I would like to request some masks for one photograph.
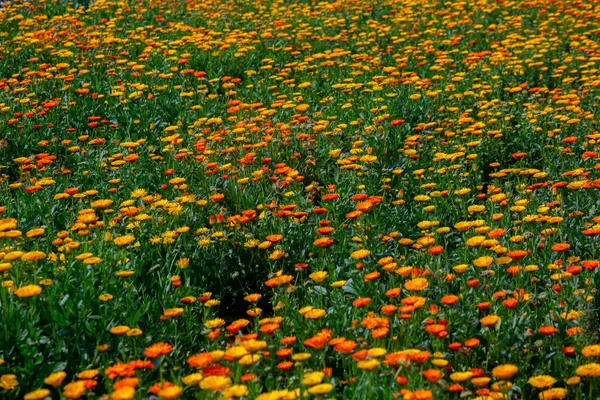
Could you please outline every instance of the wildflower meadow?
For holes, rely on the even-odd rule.
[[[18,0],[0,2],[0,399],[81,399],[383,399],[426,400],[433,399],[600,399],[600,1],[591,0],[377,0],[322,1],[318,0]]]

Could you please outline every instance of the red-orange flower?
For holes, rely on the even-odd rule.
[[[439,255],[444,249],[444,247],[440,245],[435,245],[437,246],[432,246],[432,247],[428,249],[428,253],[432,255]]]
[[[551,335],[557,332],[557,329],[553,326],[543,326],[539,328],[539,332],[545,335]]]

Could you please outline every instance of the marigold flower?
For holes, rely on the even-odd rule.
[[[4,389],[5,390],[11,390],[15,388],[15,387],[19,385],[16,375],[10,374],[5,374],[1,376],[0,377],[0,388]]]
[[[159,357],[159,356],[168,354],[172,349],[172,345],[165,343],[156,343],[144,349],[144,354],[149,358],[154,358]]]
[[[481,318],[480,321],[483,325],[487,326],[487,327],[495,325],[500,319],[498,316],[494,315],[488,315],[488,316]]]
[[[540,400],[546,400],[563,399],[566,397],[568,393],[567,389],[561,388],[553,388],[539,393],[538,396]]]
[[[429,284],[427,280],[423,278],[415,278],[404,283],[404,286],[406,290],[413,291],[421,291],[429,286]]]
[[[539,375],[529,378],[528,383],[533,386],[540,389],[543,388],[552,386],[557,381],[552,376],[544,375]]]
[[[575,373],[579,376],[587,377],[590,376],[595,377],[599,377],[600,375],[600,364],[596,363],[588,363],[590,364],[585,364],[578,367]]]
[[[23,399],[26,400],[42,400],[46,398],[46,397],[50,395],[50,391],[47,389],[38,389],[24,395]]]
[[[518,369],[518,367],[514,365],[510,364],[504,364],[496,367],[492,370],[492,375],[498,379],[507,380],[511,378],[517,373]]]
[[[38,295],[42,292],[42,288],[38,285],[29,285],[16,289],[14,292],[17,297],[22,298],[27,298],[34,297]]]

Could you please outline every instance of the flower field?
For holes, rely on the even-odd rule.
[[[0,5],[0,395],[1,399],[248,399],[271,400],[305,398],[384,399],[597,399],[600,395],[600,72],[600,2],[555,0],[408,1],[159,0],[17,1]]]

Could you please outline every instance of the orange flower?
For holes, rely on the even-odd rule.
[[[339,194],[331,193],[330,193],[322,196],[322,200],[325,201],[329,201],[334,200],[338,198],[339,198]]]
[[[389,328],[387,327],[378,327],[380,328],[373,329],[371,333],[371,336],[374,338],[381,338],[385,336],[386,336],[389,331]]]
[[[187,359],[187,363],[192,366],[199,367],[203,367],[209,364],[213,361],[213,356],[209,353],[199,353],[199,354],[192,356]]]
[[[405,282],[404,286],[406,290],[413,291],[420,291],[428,287],[429,284],[427,280],[423,278],[416,278]]]
[[[131,377],[135,375],[134,367],[129,364],[117,363],[105,369],[105,373],[109,376],[110,379],[113,379],[117,377]]]
[[[551,335],[557,332],[557,329],[553,326],[543,326],[539,328],[539,332],[545,335]]]
[[[357,343],[351,340],[347,340],[343,342],[338,344],[334,347],[334,351],[344,354],[348,354],[352,352],[356,347]]]
[[[526,256],[527,255],[527,251],[523,250],[515,250],[507,253],[507,256],[513,259],[514,260],[518,260]]]
[[[353,301],[353,306],[354,306],[359,308],[364,307],[370,303],[371,302],[371,298],[358,298]]]
[[[216,193],[218,194],[214,194],[209,197],[212,200],[216,202],[218,202],[220,201],[225,197],[224,194],[220,193]]]
[[[157,343],[148,347],[144,350],[144,354],[149,358],[154,358],[159,357],[159,356],[168,354],[172,349],[172,345],[165,343]]]
[[[284,361],[279,363],[275,366],[279,369],[283,371],[286,371],[293,367],[294,363],[290,361]]]
[[[127,386],[129,387],[133,387],[137,386],[139,382],[138,378],[125,378],[118,381],[114,384],[113,385],[113,389],[116,390],[120,389]]]
[[[303,343],[306,347],[310,347],[316,349],[320,349],[325,346],[325,345],[328,341],[331,335],[332,334],[325,331],[321,331],[321,332],[314,336],[304,341]]]
[[[424,371],[423,372],[423,376],[429,381],[433,383],[437,382],[441,377],[442,376],[442,372],[436,369],[428,369]]]
[[[269,287],[273,287],[280,286],[284,285],[290,282],[294,279],[294,277],[290,275],[281,275],[283,276],[278,276],[270,279],[265,282],[265,285]]]
[[[503,304],[504,306],[510,309],[514,308],[518,303],[518,300],[515,298],[510,298],[505,300],[504,299]]]
[[[449,295],[442,297],[441,302],[441,303],[447,305],[451,305],[455,303],[459,300],[458,296],[454,295]]]
[[[439,255],[444,249],[444,247],[440,245],[436,245],[428,249],[428,253],[432,255]]]
[[[380,272],[376,271],[374,272],[372,272],[366,275],[365,274],[364,281],[367,282],[372,281],[377,279],[381,276]]]
[[[276,243],[283,239],[283,235],[279,234],[274,234],[266,237],[266,240],[272,243]]]
[[[483,325],[487,326],[487,327],[495,325],[500,319],[498,316],[494,315],[488,315],[488,316],[481,318],[480,321]]]
[[[489,232],[488,235],[491,238],[497,238],[505,234],[506,232],[505,230],[501,228],[497,228]]]
[[[313,242],[314,244],[315,245],[319,247],[327,247],[331,246],[334,242],[333,240],[328,237],[323,237],[318,239],[317,239]]]
[[[570,244],[566,243],[557,243],[552,246],[552,250],[558,252],[562,252],[567,250],[571,247]]]

